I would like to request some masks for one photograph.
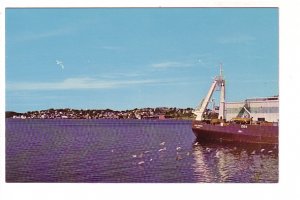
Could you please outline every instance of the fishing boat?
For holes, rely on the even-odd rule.
[[[222,142],[233,142],[278,145],[279,121],[279,96],[260,98],[247,99],[241,102],[225,102],[225,80],[222,73],[222,67],[220,67],[220,75],[215,77],[205,98],[200,103],[198,107],[193,111],[197,118],[192,123],[192,130],[199,141],[200,140],[210,140]],[[208,104],[215,101],[211,101],[212,96],[215,91],[220,91],[220,95],[219,106],[215,106],[211,109],[208,109]]]

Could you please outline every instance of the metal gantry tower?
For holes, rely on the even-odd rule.
[[[220,99],[219,112],[218,119],[225,119],[225,81],[223,75],[222,64],[220,64],[220,75],[215,77],[213,82],[205,98],[201,101],[200,108],[195,110],[194,113],[195,115],[196,113],[196,120],[198,120],[200,121],[204,119],[204,113],[206,110],[211,98],[217,87],[220,88]]]

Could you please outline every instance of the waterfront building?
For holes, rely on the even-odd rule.
[[[229,120],[233,118],[251,118],[255,121],[279,122],[279,98],[278,96],[274,96],[275,97],[245,99],[247,100],[244,101],[238,102],[227,102],[225,103],[225,107],[226,119]]]

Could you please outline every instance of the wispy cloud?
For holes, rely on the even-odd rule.
[[[142,77],[146,74],[142,73],[136,72],[127,72],[121,73],[123,72],[119,72],[117,73],[108,73],[104,75],[100,75],[99,78],[110,79],[116,79],[123,78],[121,79],[127,78]]]
[[[162,84],[170,82],[173,80],[146,79],[128,80],[101,80],[93,78],[87,77],[83,77],[85,78],[69,78],[59,82],[24,82],[8,83],[7,86],[7,90],[11,91],[26,90],[69,90],[92,89],[109,89],[126,87],[134,85],[157,84]]]
[[[48,27],[49,29],[48,30],[44,29],[40,30],[24,30],[21,32],[19,32],[14,35],[8,35],[8,39],[12,41],[13,42],[26,42],[35,40],[46,39],[53,37],[56,37],[69,35],[74,33],[78,33],[78,31],[86,30],[85,29],[86,27],[90,27],[94,23],[90,20],[76,20],[76,22],[65,24],[57,23],[61,25],[54,27]]]
[[[232,35],[234,36],[222,37],[217,39],[217,42],[223,44],[248,44],[253,42],[257,39],[255,37],[247,35]]]
[[[166,62],[156,63],[151,65],[152,67],[157,68],[163,68],[161,69],[168,68],[176,68],[189,67],[193,65],[191,63],[175,62],[168,61]]]
[[[18,42],[24,42],[36,40],[43,39],[47,39],[47,38],[60,36],[67,35],[71,33],[76,30],[74,28],[66,27],[61,27],[63,28],[54,29],[47,31],[36,32],[32,32],[18,33],[18,35],[15,35],[13,39]]]

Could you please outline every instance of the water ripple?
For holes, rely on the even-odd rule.
[[[196,140],[191,130],[191,122],[180,120],[94,120],[18,120],[6,119],[6,182],[90,182],[113,183],[125,182],[158,183],[181,182],[185,183],[194,182],[240,182],[244,183],[261,182],[278,182],[278,147],[267,147],[231,144],[224,144],[204,143]]]

